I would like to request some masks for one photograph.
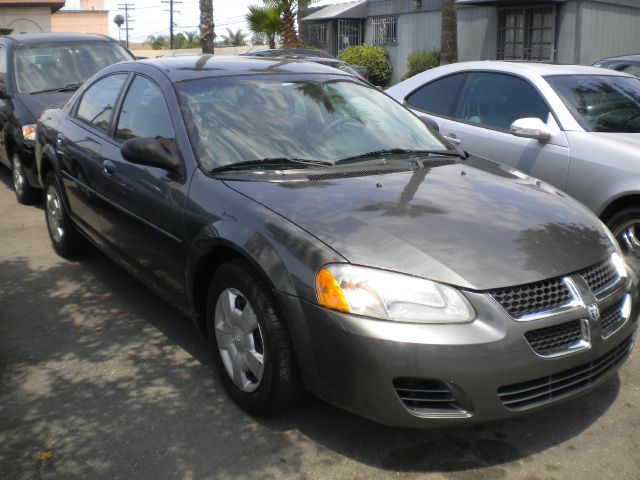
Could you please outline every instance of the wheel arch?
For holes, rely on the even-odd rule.
[[[631,192],[621,195],[613,200],[604,208],[602,210],[599,216],[601,220],[605,223],[620,210],[634,206],[640,206],[640,192]]]

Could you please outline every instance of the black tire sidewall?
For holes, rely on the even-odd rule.
[[[229,394],[238,405],[248,412],[254,415],[265,415],[276,409],[273,401],[279,374],[279,359],[275,352],[274,337],[269,320],[272,315],[277,315],[274,302],[269,291],[265,291],[264,283],[254,277],[242,263],[236,262],[231,262],[220,267],[213,276],[209,289],[207,300],[207,328],[217,373]],[[242,293],[255,311],[262,334],[264,347],[264,373],[260,384],[254,392],[244,392],[237,387],[225,369],[216,341],[214,324],[216,303],[221,293],[228,288],[234,288]]]
[[[617,212],[609,218],[606,222],[607,227],[614,233],[615,229],[620,225],[630,220],[636,219],[640,224],[640,207],[630,207],[621,210]]]

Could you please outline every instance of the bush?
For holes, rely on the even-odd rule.
[[[401,79],[404,80],[432,68],[437,67],[440,63],[440,52],[432,50],[430,51],[424,50],[426,51],[422,51],[411,53],[407,58],[407,63],[409,70]]]
[[[352,64],[366,67],[369,75],[369,81],[375,85],[384,86],[391,79],[392,69],[387,53],[383,48],[369,45],[362,45],[348,47],[341,52],[337,57],[343,61]]]

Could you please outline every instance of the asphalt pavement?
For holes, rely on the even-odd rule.
[[[191,322],[92,247],[77,261],[65,261],[54,254],[47,235],[42,206],[23,206],[16,203],[8,171],[0,166],[0,479],[394,479],[398,478],[520,480],[640,478],[640,355],[638,347],[619,375],[590,394],[542,412],[507,421],[469,427],[405,430],[383,427],[312,398],[293,411],[268,419],[255,419],[240,411],[227,397],[220,382],[212,373],[212,358],[207,342],[198,335]]]

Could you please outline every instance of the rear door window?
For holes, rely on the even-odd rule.
[[[451,116],[458,95],[464,82],[467,77],[468,73],[460,73],[441,78],[421,87],[408,96],[406,100],[407,105],[418,110],[443,116]]]
[[[111,75],[99,80],[89,87],[84,93],[77,110],[76,117],[83,122],[103,132],[107,132],[110,125],[114,107],[121,89],[127,77],[126,73]]]

